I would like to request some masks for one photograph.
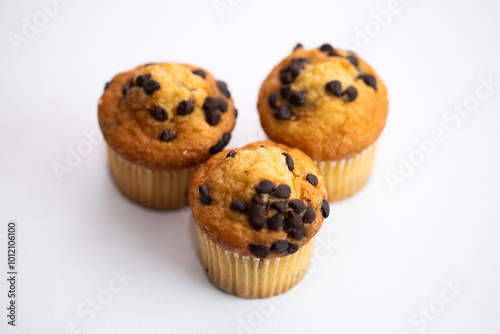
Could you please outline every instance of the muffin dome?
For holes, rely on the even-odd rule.
[[[189,197],[194,218],[200,230],[222,248],[246,256],[268,258],[284,256],[295,252],[313,238],[323,223],[324,217],[328,216],[329,208],[326,198],[326,191],[323,180],[311,159],[299,150],[269,141],[264,141],[248,145],[240,149],[226,150],[215,155],[196,172],[191,185]]]
[[[190,167],[206,160],[212,155],[222,150],[229,141],[235,124],[236,111],[230,94],[225,83],[218,81],[207,71],[195,66],[172,63],[158,63],[142,65],[130,71],[116,75],[106,86],[105,91],[99,102],[98,111],[99,123],[105,139],[112,148],[129,161],[152,168],[177,169]]]
[[[261,86],[258,102],[258,109],[262,125],[265,131],[272,140],[299,148],[315,160],[339,160],[351,157],[367,148],[375,142],[384,128],[388,110],[387,90],[383,82],[371,67],[354,53],[337,49],[327,44],[317,49],[305,50],[299,45],[292,53],[273,69]]]

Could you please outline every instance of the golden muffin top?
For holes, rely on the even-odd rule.
[[[191,65],[172,63],[156,63],[138,66],[134,69],[117,75],[107,84],[98,106],[98,115],[100,127],[107,142],[113,149],[129,161],[152,168],[177,169],[189,167],[205,161],[212,155],[222,150],[229,141],[235,124],[236,112],[233,101],[225,83],[217,80],[207,71]]]
[[[382,81],[372,68],[354,53],[337,49],[327,44],[316,49],[306,50],[299,45],[292,53],[273,69],[261,86],[257,107],[259,112],[262,126],[271,139],[301,149],[314,160],[339,160],[351,157],[374,143],[384,128],[388,111],[387,89]]]
[[[263,141],[250,144],[240,149],[226,150],[213,156],[194,174],[189,196],[193,216],[200,229],[221,247],[244,256],[253,256],[262,258],[281,257],[295,252],[315,236],[329,212],[326,190],[323,179],[313,161],[301,151],[270,141]]]

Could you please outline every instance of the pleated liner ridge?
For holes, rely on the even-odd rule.
[[[324,179],[328,194],[328,198],[329,202],[339,201],[353,195],[363,187],[369,178],[373,167],[376,153],[377,144],[375,143],[356,155],[348,159],[344,159],[339,161],[314,161]]]
[[[108,146],[108,158],[110,170],[116,184],[122,193],[131,200],[146,207],[154,209],[165,210],[176,209],[188,205],[188,194],[191,181],[194,174],[199,167],[197,166],[175,170],[151,169],[128,161],[121,156]]]
[[[198,228],[198,238],[202,263],[209,279],[214,285],[222,290],[237,296],[247,298],[265,298],[275,296],[283,293],[294,287],[304,276],[308,269],[312,255],[314,246],[315,238],[311,240],[303,247],[293,254],[282,257],[266,259],[261,259],[253,257],[242,256],[236,253],[228,251],[220,247],[210,239]]]

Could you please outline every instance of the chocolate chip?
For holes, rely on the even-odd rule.
[[[210,96],[207,96],[205,99],[203,106],[202,106],[204,110],[216,111],[217,110],[219,106],[218,99],[214,97]]]
[[[302,201],[298,199],[294,199],[289,202],[289,207],[293,209],[296,213],[300,214],[301,213],[306,209],[306,205]]]
[[[110,81],[105,84],[104,91],[106,91],[109,87],[112,82],[113,81]]]
[[[259,194],[255,194],[252,199],[252,203],[257,203],[257,204],[265,206],[267,203],[265,199],[260,195]]]
[[[235,108],[234,107],[235,118],[239,117],[238,116],[238,110]]]
[[[287,120],[291,118],[292,114],[291,108],[287,105],[280,105],[280,106],[274,109],[274,117],[279,120]]]
[[[281,154],[284,156],[285,156],[285,161],[287,165],[289,170],[292,171],[294,170],[294,162],[292,158],[288,153],[285,152]]]
[[[205,71],[200,69],[195,69],[197,70],[193,70],[192,73],[201,77],[204,79],[206,79],[206,73]]]
[[[226,100],[222,98],[219,98],[218,101],[218,107],[221,112],[226,112],[228,108],[228,104]]]
[[[355,56],[351,55],[347,56],[346,58],[350,63],[356,67],[360,66],[359,65],[359,62],[357,58]]]
[[[290,243],[286,240],[279,240],[272,244],[271,248],[271,252],[276,253],[282,253],[288,250]]]
[[[173,131],[169,129],[168,129],[166,130],[165,130],[159,134],[159,140],[165,142],[169,142],[175,139],[176,137],[176,132]]]
[[[330,207],[328,201],[327,201],[323,199],[321,207],[321,212],[324,218],[327,218],[329,216],[330,212]]]
[[[294,91],[289,94],[288,100],[291,104],[295,106],[299,106],[303,104],[305,99],[305,94],[303,90],[298,90],[300,91]]]
[[[296,63],[301,64],[306,63],[310,60],[309,59],[305,57],[301,57],[299,58],[293,58],[291,61],[292,64],[298,64]]]
[[[151,116],[152,117],[156,120],[161,122],[166,120],[168,119],[168,115],[165,109],[159,106],[157,106],[149,110],[149,112]]]
[[[144,82],[147,80],[151,79],[151,75],[150,73],[146,73],[146,74],[139,75],[136,79],[136,86],[141,87],[143,87]]]
[[[217,81],[217,86],[219,90],[222,94],[228,98],[232,97],[231,96],[231,94],[227,87],[227,84],[225,82],[221,81]]]
[[[265,206],[256,203],[252,203],[249,207],[247,211],[248,212],[250,225],[255,229],[258,230],[262,229],[265,225],[266,221],[265,212]]]
[[[143,65],[145,66],[143,67],[148,67],[156,64],[154,63],[147,63]]]
[[[264,258],[268,255],[269,255],[271,251],[270,250],[269,248],[261,245],[250,245],[250,249],[253,255],[260,258]]]
[[[285,84],[280,87],[280,95],[281,95],[283,99],[288,99],[289,93],[290,95],[291,88],[291,84]]]
[[[262,193],[267,194],[271,193],[274,187],[274,183],[272,181],[268,180],[262,180],[255,188],[255,189],[258,193]]]
[[[377,82],[375,76],[368,74],[365,74],[361,75],[357,78],[363,80],[365,84],[371,87],[376,91],[377,91]]]
[[[357,97],[358,96],[358,92],[356,88],[354,86],[350,86],[341,94],[347,96],[347,100],[350,102],[354,101]]]
[[[143,88],[146,94],[149,95],[153,94],[155,91],[161,89],[161,86],[158,81],[157,81],[153,79],[147,79],[149,80],[145,80],[143,84]]]
[[[183,101],[179,103],[177,110],[177,115],[187,115],[193,112],[194,110],[194,105],[189,101]]]
[[[306,177],[306,179],[309,183],[315,187],[316,187],[318,183],[318,179],[316,175],[312,174],[308,174]]]
[[[324,44],[320,47],[320,51],[323,52],[329,52],[335,49],[329,44]]]
[[[299,249],[299,246],[295,244],[290,244],[287,250],[287,254],[292,254],[296,253]]]
[[[241,201],[235,200],[237,201],[233,201],[230,205],[230,209],[238,211],[244,213],[246,210],[246,204]]]
[[[213,111],[209,112],[205,111],[205,114],[207,123],[213,126],[217,125],[220,121],[221,119],[221,115],[217,111]]]
[[[128,91],[129,90],[131,89],[133,85],[132,84],[132,80],[129,81],[129,82],[125,84],[122,88],[122,97],[125,97]]]
[[[268,98],[268,103],[271,108],[276,108],[277,105],[276,105],[278,98],[278,92],[274,92],[270,94]]]
[[[313,208],[310,204],[308,204],[305,212],[302,218],[303,222],[303,223],[308,224],[313,222],[316,218],[316,213]]]
[[[304,226],[300,226],[300,227],[293,229],[289,234],[290,237],[298,241],[302,240],[303,238],[307,236],[308,232],[306,228]]]
[[[292,229],[297,228],[303,225],[303,224],[301,216],[297,213],[293,211],[289,211],[286,217],[286,221],[287,227],[292,228]]]
[[[277,213],[267,220],[267,225],[270,230],[278,230],[282,228],[283,226],[283,216],[281,213]]]
[[[228,143],[230,141],[231,135],[230,133],[224,133],[222,138],[213,146],[211,147],[209,151],[211,154],[215,154],[221,151]]]
[[[334,80],[329,82],[328,82],[325,87],[326,91],[338,97],[342,96],[342,89],[340,81],[336,80]]]
[[[273,209],[274,209],[283,214],[286,212],[287,202],[288,201],[276,201],[272,203],[271,203],[270,207]]]
[[[276,197],[284,199],[288,199],[290,197],[291,193],[291,188],[287,185],[285,184],[281,184],[274,188],[273,193]]]
[[[211,196],[211,192],[209,188],[201,185],[199,187],[199,197],[201,202],[207,205],[211,204],[212,200]]]
[[[294,47],[293,51],[294,51],[300,48],[303,48],[303,45],[300,43],[299,43]]]
[[[218,124],[220,122],[221,116],[217,109],[218,109],[219,104],[218,103],[218,99],[215,98],[211,96],[208,96],[205,100],[203,106],[203,107],[205,114],[207,123],[208,123],[213,126]]]
[[[301,59],[306,59],[307,58],[296,58],[298,59],[293,59],[289,65],[280,70],[279,77],[280,77],[280,81],[284,84],[288,84],[294,81],[299,75],[301,70],[305,68],[305,67],[302,62],[306,62]]]
[[[226,157],[227,158],[234,158],[236,155],[236,151],[234,150],[230,150]]]
[[[224,143],[224,145],[227,145],[229,142],[231,138],[231,133],[225,132],[222,137],[222,139]]]

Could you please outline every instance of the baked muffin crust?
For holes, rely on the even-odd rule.
[[[99,101],[98,110],[99,123],[106,141],[117,153],[131,162],[152,168],[165,169],[179,169],[194,166],[206,160],[213,154],[220,151],[229,141],[231,132],[235,124],[235,110],[233,101],[224,83],[218,81],[207,71],[191,65],[172,63],[143,64],[132,70],[116,75],[107,85],[104,93]]]

